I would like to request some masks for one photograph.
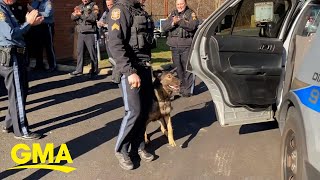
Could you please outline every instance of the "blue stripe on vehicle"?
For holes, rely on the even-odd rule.
[[[299,98],[302,103],[303,104],[309,108],[315,111],[320,112],[320,87],[318,86],[311,86],[304,88],[295,90],[293,91]]]

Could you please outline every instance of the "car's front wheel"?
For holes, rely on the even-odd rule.
[[[283,133],[281,140],[281,180],[303,180],[304,159],[306,159],[306,152],[305,133],[303,124],[302,119],[294,107],[291,107],[288,112]]]

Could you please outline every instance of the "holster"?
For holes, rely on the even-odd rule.
[[[121,78],[122,74],[117,70],[116,69],[116,63],[113,58],[109,58],[109,62],[111,63],[113,69],[112,74],[112,79],[111,79],[113,83],[119,84],[121,82]]]
[[[11,52],[12,48],[10,47],[1,47],[0,50],[0,65],[6,67],[11,67],[13,63],[12,64],[11,57]]]

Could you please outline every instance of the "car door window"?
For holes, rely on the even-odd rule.
[[[284,0],[249,0],[244,0],[243,2],[234,7],[222,21],[216,31],[217,31],[216,35],[231,35],[238,36],[261,37],[277,37],[283,21],[287,13],[291,6],[290,1]]]

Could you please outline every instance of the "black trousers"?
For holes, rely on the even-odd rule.
[[[20,136],[27,135],[29,131],[28,128],[28,123],[25,110],[25,104],[27,91],[26,86],[26,81],[25,76],[26,70],[25,63],[25,59],[24,55],[15,53],[11,55],[11,60],[13,63],[12,67],[8,67],[0,66],[0,75],[4,78],[4,82],[6,87],[8,91],[9,106],[8,107],[8,113],[5,119],[4,125],[7,129],[13,126],[14,133],[16,136]]]
[[[43,48],[45,48],[49,66],[49,68],[56,68],[56,56],[55,56],[53,40],[54,34],[54,25],[53,23],[51,24],[41,24],[35,27],[32,33],[34,33],[32,36],[36,43],[34,43],[35,46],[34,53],[36,60],[36,67],[41,68],[43,68]]]
[[[190,51],[190,47],[184,47],[178,48],[172,47],[172,54],[173,62],[175,66],[177,69],[177,74],[179,78],[181,81],[181,88],[180,93],[183,94],[193,94],[195,78],[193,74],[186,71],[186,67],[188,59],[188,56]]]
[[[80,33],[78,34],[77,47],[77,53],[78,57],[77,60],[77,64],[76,71],[79,72],[83,72],[84,51],[85,46],[86,46],[89,52],[91,60],[91,73],[98,73],[98,64],[97,53],[95,47],[95,34],[93,33],[86,34],[84,33]]]
[[[128,153],[129,148],[131,144],[131,152],[135,152],[139,149],[145,149],[144,134],[146,129],[145,125],[148,117],[148,113],[151,107],[152,103],[153,93],[153,89],[151,71],[151,67],[142,67],[138,69],[138,74],[141,80],[141,84],[140,88],[131,88],[128,82],[128,77],[123,75],[121,79],[121,83],[118,85],[121,90],[124,104],[125,111],[125,115],[122,121],[118,137],[115,148],[116,152]]]

